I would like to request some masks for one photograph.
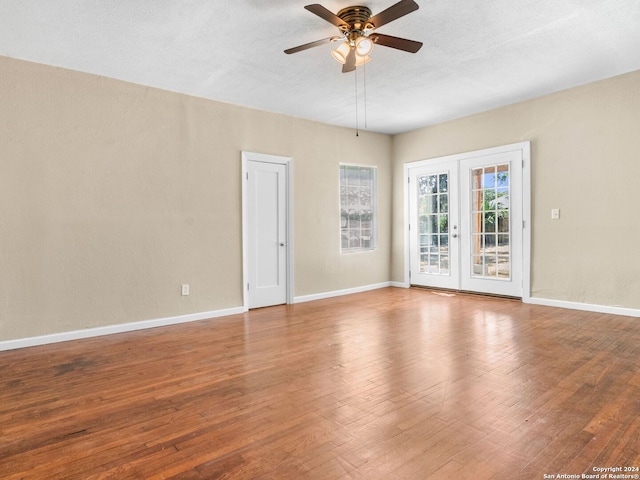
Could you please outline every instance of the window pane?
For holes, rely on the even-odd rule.
[[[497,187],[504,187],[509,185],[509,164],[497,165]]]
[[[509,239],[509,235],[505,234],[499,234],[498,237],[498,246],[501,247],[507,247],[507,251],[508,253]]]
[[[439,229],[440,233],[448,233],[448,215],[446,214],[441,214],[439,217]]]
[[[482,168],[478,168],[480,169],[473,169],[471,175],[471,184],[472,182],[471,189],[474,190],[481,190],[482,188]]]
[[[483,187],[486,189],[495,187],[496,179],[496,170],[495,166],[491,166],[493,167],[486,167],[484,170]]]
[[[495,214],[495,212],[488,212],[484,213],[484,231],[490,233],[495,233],[496,229]]]
[[[448,255],[444,255],[440,257],[440,273],[443,274],[449,274],[449,259]]]
[[[494,255],[490,255],[485,257],[485,276],[492,277],[496,277],[497,275],[497,259]]]
[[[502,210],[498,212],[498,232],[509,232],[509,214],[508,210]]]
[[[428,230],[429,233],[437,233],[438,231],[438,220],[437,222],[438,217],[435,215],[429,215]]]
[[[497,256],[497,274],[498,278],[505,279],[510,279],[510,258],[507,256]]]
[[[448,211],[448,194],[441,194],[439,198],[440,198],[439,203],[439,211],[442,213],[447,213]]]
[[[448,174],[440,174],[439,179],[439,189],[440,193],[444,193],[448,192]]]
[[[496,235],[494,234],[485,234],[484,239],[484,249],[485,253],[495,253],[496,239]]]
[[[472,211],[475,212],[482,211],[483,207],[483,197],[482,190],[475,190],[471,192],[472,202]]]
[[[483,276],[484,274],[484,258],[481,256],[472,256],[472,268],[471,270],[472,276]]]
[[[349,228],[353,229],[355,228],[359,228],[360,226],[360,216],[358,211],[352,208],[349,212]]]
[[[496,198],[496,207],[494,208],[501,209],[509,209],[509,188],[498,188]]]

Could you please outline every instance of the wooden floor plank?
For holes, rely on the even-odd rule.
[[[323,479],[540,479],[546,474],[589,474],[595,466],[639,466],[640,458],[640,319],[522,304],[518,301],[421,289],[388,288],[343,297],[253,310],[247,314],[0,353],[0,479],[283,479],[294,478]]]

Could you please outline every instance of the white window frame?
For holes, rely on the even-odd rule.
[[[375,250],[377,247],[377,166],[347,163],[340,163],[339,168],[339,200],[340,214],[339,218],[340,224],[339,228],[340,240],[340,247],[341,253],[345,254]],[[371,237],[369,246],[365,247],[360,246],[356,247],[343,247],[342,235],[344,226],[343,215],[343,200],[342,191],[343,187],[348,188],[350,187],[357,188],[359,185],[343,185],[342,176],[343,168],[355,168],[353,167],[368,169],[372,172],[371,195],[371,208],[372,214],[370,230],[371,230]]]

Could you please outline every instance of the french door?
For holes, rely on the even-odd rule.
[[[496,149],[421,162],[408,167],[409,247],[410,284],[519,297],[523,297],[523,152],[522,148]]]
[[[410,169],[409,183],[411,220],[409,224],[411,268],[411,283],[426,286],[454,289],[459,289],[459,254],[457,253],[459,240],[458,215],[458,162],[449,162],[444,164],[426,165]]]

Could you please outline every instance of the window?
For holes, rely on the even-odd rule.
[[[352,165],[340,165],[340,197],[341,219],[341,252],[348,252],[374,249],[376,245],[376,168]]]

